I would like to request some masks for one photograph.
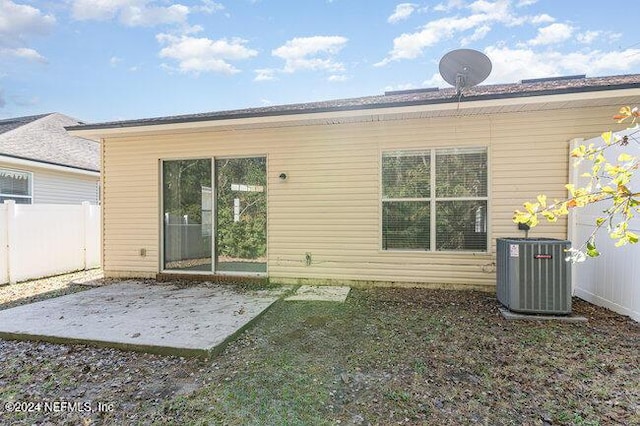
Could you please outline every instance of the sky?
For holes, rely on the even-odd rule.
[[[0,0],[0,118],[59,112],[89,123],[206,112],[383,94],[387,91],[449,86],[438,74],[438,62],[445,53],[462,47],[483,52],[492,60],[493,71],[483,84],[518,82],[523,79],[580,74],[595,76],[640,73],[640,33],[636,29],[640,10],[631,3],[615,3],[599,0],[441,0],[412,2],[371,0]]]

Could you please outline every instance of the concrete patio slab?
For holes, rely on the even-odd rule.
[[[287,287],[266,290],[237,292],[231,287],[222,285],[210,286],[179,287],[174,285],[144,283],[135,281],[126,281],[60,297],[0,311],[0,338],[6,339],[47,341],[57,343],[77,343],[164,354],[187,356],[207,356],[222,349],[226,343],[242,331],[291,288]]]
[[[287,301],[322,301],[345,302],[346,299],[350,291],[350,287],[346,286],[314,286],[304,285],[299,287],[294,295],[290,296],[285,299]]]
[[[502,307],[499,310],[504,319],[511,320],[542,320],[547,321],[551,320],[564,322],[577,323],[583,323],[588,321],[586,317],[571,315],[550,315],[528,314],[519,313],[513,312],[506,308]]]

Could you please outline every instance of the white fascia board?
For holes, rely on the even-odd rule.
[[[294,114],[271,115],[240,118],[225,118],[197,121],[189,121],[173,123],[138,125],[96,129],[80,129],[67,131],[72,135],[99,141],[108,138],[152,133],[157,134],[196,131],[201,131],[224,127],[238,127],[265,124],[302,122],[309,121],[336,120],[370,116],[396,116],[412,113],[447,112],[451,114],[459,114],[466,110],[480,111],[485,108],[489,110],[497,107],[534,105],[538,104],[541,110],[553,108],[553,104],[584,101],[593,101],[596,106],[599,100],[629,97],[640,97],[640,88],[577,92],[572,93],[479,100],[470,100],[459,102],[438,103],[392,107],[368,108]]]
[[[38,168],[56,171],[84,175],[99,178],[100,176],[99,172],[81,169],[65,166],[52,164],[31,160],[16,158],[0,154],[0,163],[5,163],[17,167],[25,167]]]

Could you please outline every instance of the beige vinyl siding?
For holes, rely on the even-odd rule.
[[[490,289],[495,285],[495,237],[521,235],[511,220],[514,209],[541,192],[560,199],[567,194],[564,188],[568,175],[568,141],[577,137],[592,137],[610,126],[608,118],[616,109],[604,107],[587,109],[522,112],[485,115],[357,122],[211,131],[110,138],[103,141],[104,165],[104,270],[110,276],[153,276],[160,268],[160,196],[159,165],[161,159],[207,158],[218,156],[266,155],[268,172],[268,275],[275,281],[345,282],[448,285],[452,287],[472,286]],[[384,150],[487,146],[489,159],[489,219],[490,251],[485,253],[402,251],[382,251],[381,244],[380,160]],[[530,235],[566,238],[566,220],[553,224],[543,224]],[[289,178],[283,183],[277,176],[285,171]],[[306,252],[311,254],[311,266],[305,263]],[[146,249],[146,256],[139,255],[142,248]]]

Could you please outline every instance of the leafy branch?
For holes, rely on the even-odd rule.
[[[556,200],[548,204],[546,195],[538,195],[536,201],[523,203],[524,210],[515,210],[513,221],[534,227],[539,224],[541,218],[555,223],[559,217],[568,215],[571,209],[584,207],[588,205],[599,203],[606,205],[601,216],[596,219],[594,229],[586,241],[579,248],[571,248],[567,259],[575,262],[584,261],[587,257],[595,257],[599,255],[595,242],[596,235],[605,225],[610,237],[615,240],[617,247],[638,242],[639,236],[629,229],[629,224],[636,214],[640,214],[640,193],[630,188],[631,182],[640,167],[639,158],[627,152],[620,153],[614,162],[607,159],[607,151],[614,147],[627,147],[630,141],[640,130],[637,122],[640,118],[638,109],[627,106],[620,108],[618,114],[613,117],[618,123],[629,122],[633,125],[625,135],[609,131],[601,134],[602,144],[580,145],[571,151],[571,157],[575,159],[574,167],[585,161],[590,162],[590,170],[580,176],[589,179],[585,185],[577,187],[573,184],[565,185],[570,195],[565,200]]]

